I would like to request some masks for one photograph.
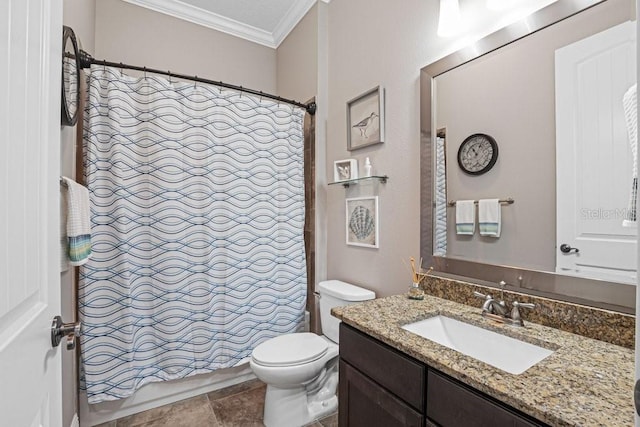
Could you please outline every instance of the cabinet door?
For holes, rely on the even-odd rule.
[[[368,378],[346,362],[340,360],[339,417],[339,427],[370,427],[374,426],[395,427],[424,427],[424,417],[379,385]]]
[[[368,378],[381,385],[394,395],[411,406],[420,413],[424,413],[426,369],[425,365],[401,353],[397,350],[341,322],[340,327],[340,358],[355,367]]]
[[[476,391],[432,370],[429,370],[427,384],[427,416],[434,422],[443,427],[487,427],[491,426],[518,427],[525,427],[544,426],[544,424],[529,420],[513,411],[493,401]]]

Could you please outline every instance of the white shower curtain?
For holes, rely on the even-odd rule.
[[[154,75],[138,78],[126,76],[116,69],[94,65],[89,78],[89,98],[85,113],[85,176],[91,194],[93,257],[82,269],[79,290],[79,308],[83,331],[81,339],[83,372],[89,403],[125,398],[146,383],[176,379],[237,365],[261,342],[276,335],[296,331],[303,322],[306,293],[306,270],[304,244],[303,109],[199,83],[176,83]]]

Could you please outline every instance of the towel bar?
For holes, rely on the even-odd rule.
[[[500,198],[499,203],[504,204],[512,204],[516,201],[512,198],[509,198],[505,199],[501,199]],[[450,201],[446,204],[450,207],[452,207],[456,205],[456,201],[452,201],[454,200]],[[474,204],[478,204],[478,200],[474,201]]]

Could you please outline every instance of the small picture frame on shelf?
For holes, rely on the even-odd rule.
[[[350,198],[346,199],[346,244],[349,245],[373,248],[379,248],[379,226],[378,203],[378,196],[366,197]]]
[[[334,161],[334,181],[337,182],[353,180],[358,178],[358,163],[356,159],[347,159],[343,160]]]
[[[376,144],[383,143],[385,135],[384,116],[384,90],[380,85],[366,92],[347,102],[347,149],[351,151]]]

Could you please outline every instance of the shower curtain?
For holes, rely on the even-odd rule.
[[[91,202],[93,257],[81,270],[79,289],[79,311],[83,329],[81,339],[83,376],[89,403],[125,398],[146,383],[176,379],[236,365],[251,355],[252,348],[270,337],[299,330],[303,321],[306,296],[306,270],[304,246],[303,109],[200,83],[176,83],[159,76],[129,77],[117,69],[93,65],[89,79],[89,97],[85,112],[85,175]]]

